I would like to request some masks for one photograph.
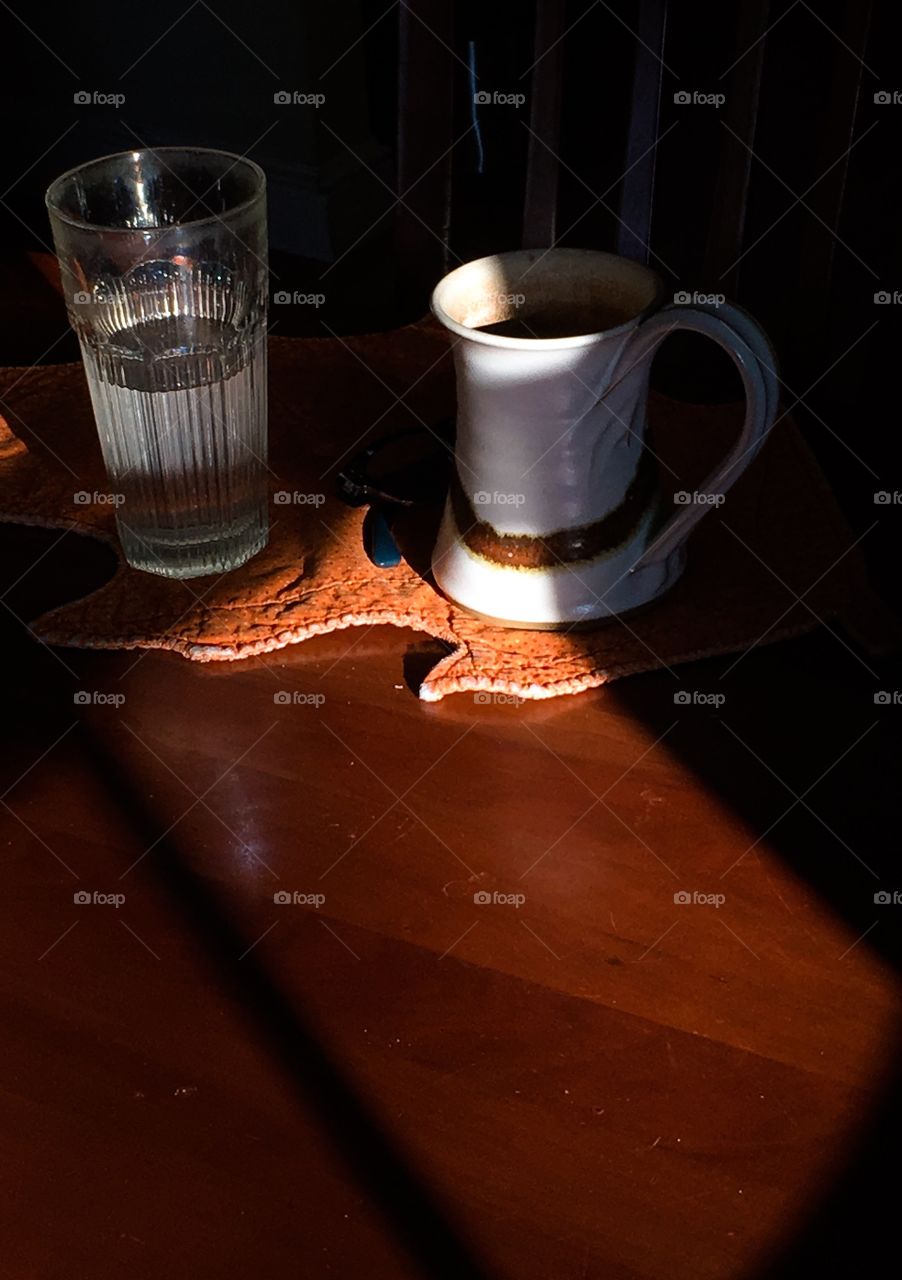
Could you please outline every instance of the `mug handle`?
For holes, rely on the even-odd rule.
[[[668,334],[678,329],[694,331],[710,337],[733,359],[743,383],[746,400],[746,414],[738,440],[724,459],[703,481],[703,492],[725,493],[754,458],[775,421],[778,401],[778,380],[775,368],[776,357],[764,332],[750,315],[731,303],[715,306],[674,304],[657,311],[641,325],[637,333],[624,349],[622,360],[631,368],[638,366]],[[708,505],[688,504],[672,515],[630,571],[634,572],[664,561],[685,542],[691,532],[708,511]],[[618,373],[615,382],[624,376]]]

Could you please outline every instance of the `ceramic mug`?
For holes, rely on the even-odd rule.
[[[683,572],[688,534],[750,463],[775,419],[778,393],[774,354],[763,331],[747,313],[728,303],[662,305],[665,291],[660,276],[644,265],[605,252],[554,249],[506,253],[467,263],[447,275],[433,291],[432,313],[453,334],[458,403],[455,466],[431,566],[437,586],[450,598],[474,613],[512,627],[555,628],[602,620],[646,604],[667,590]],[[663,522],[655,462],[644,442],[650,366],[656,346],[675,329],[691,330],[711,337],[734,359],[745,389],[746,414],[738,441],[690,502],[676,507]]]

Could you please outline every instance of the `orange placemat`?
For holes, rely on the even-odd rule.
[[[454,691],[479,690],[536,699],[572,693],[630,674],[773,641],[823,625],[847,624],[874,649],[888,642],[882,608],[866,585],[862,561],[816,465],[788,417],[779,422],[755,462],[692,537],[688,569],[675,589],[647,609],[589,632],[556,633],[506,630],[475,619],[442,598],[408,563],[382,571],[367,560],[361,538],[362,512],[350,510],[333,496],[337,466],[365,443],[400,427],[437,422],[453,412],[453,380],[447,336],[428,320],[394,332],[341,339],[272,339],[270,349],[270,457],[273,493],[325,494],[323,503],[273,503],[270,545],[247,565],[227,575],[177,582],[132,570],[122,560],[112,579],[97,592],[38,617],[32,629],[45,642],[82,648],[166,648],[195,661],[233,660],[275,650],[339,628],[382,623],[415,628],[447,642],[449,652],[424,679],[419,695],[432,702]],[[83,501],[107,486],[81,365],[0,370],[0,520],[72,529],[116,543],[113,509],[100,501]],[[655,397],[651,408],[655,450],[674,469],[673,490],[695,488],[738,429],[742,406],[695,406]],[[412,564],[426,566],[435,512],[412,516],[401,533]]]

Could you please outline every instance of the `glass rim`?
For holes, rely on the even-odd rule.
[[[45,204],[51,217],[79,230],[101,232],[117,235],[159,235],[186,228],[191,228],[214,223],[222,223],[247,210],[264,197],[266,192],[266,174],[257,163],[246,156],[216,148],[186,145],[169,145],[124,150],[99,156],[74,166],[61,174],[51,182],[45,193]],[[250,169],[255,179],[255,188],[251,195],[237,203],[221,214],[143,228],[116,226],[92,222],[72,215],[61,209],[58,200],[63,187],[73,176],[122,157],[153,156],[158,154],[183,155],[189,154],[224,158],[236,162],[231,168],[241,163]]]

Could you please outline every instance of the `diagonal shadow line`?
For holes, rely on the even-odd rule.
[[[755,677],[746,671],[729,696],[730,734],[725,734],[719,718],[685,716],[668,750],[681,767],[692,773],[697,791],[713,796],[752,832],[767,828],[768,860],[784,867],[819,899],[819,910],[845,927],[850,945],[810,956],[820,977],[828,986],[843,967],[855,963],[886,966],[882,977],[867,977],[868,996],[879,987],[892,1002],[902,973],[902,934],[898,926],[899,906],[874,905],[874,881],[860,861],[849,857],[848,848],[858,849],[889,890],[902,885],[894,840],[886,838],[897,822],[898,804],[889,776],[899,748],[891,717],[884,719],[881,732],[857,737],[872,719],[872,686],[854,662],[839,670],[832,654],[810,638],[758,651]],[[823,1182],[795,1207],[790,1223],[783,1217],[779,1236],[762,1242],[765,1251],[735,1270],[745,1280],[797,1280],[801,1277],[880,1274],[874,1263],[883,1244],[880,1226],[895,1210],[895,1182],[884,1175],[894,1162],[902,1129],[902,1029],[894,1002],[883,1046],[874,1044],[875,1068],[861,1118],[831,1162],[820,1167]],[[620,680],[607,691],[617,708],[651,734],[667,726],[671,713],[668,681],[658,672],[638,681]],[[825,1016],[824,1051],[854,1049],[844,1022],[853,986],[835,1001],[835,1020]],[[827,766],[813,816],[802,803],[786,807],[786,788],[805,801],[814,760]],[[714,679],[712,660],[686,667],[686,678]],[[808,953],[792,960],[797,988],[804,983]],[[746,866],[746,876],[768,879],[764,870]],[[775,989],[775,1000],[787,998]]]
[[[488,1276],[423,1176],[364,1099],[349,1071],[321,1044],[313,1025],[277,977],[267,968],[253,942],[234,917],[224,893],[192,868],[191,859],[166,835],[158,844],[148,873],[157,878],[170,903],[205,956],[214,976],[244,1021],[263,1044],[272,1063],[284,1079],[299,1108],[315,1116],[363,1193],[377,1206],[391,1232],[425,1276],[446,1280],[488,1280]],[[86,725],[82,744],[96,776],[103,779],[110,810],[118,812],[143,846],[157,839],[157,823],[119,759]]]

